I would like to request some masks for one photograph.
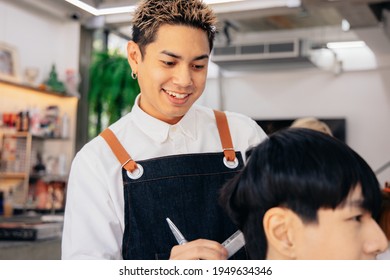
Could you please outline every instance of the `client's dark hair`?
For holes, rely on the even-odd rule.
[[[361,157],[344,143],[335,138],[320,132],[308,129],[298,128],[290,128],[275,133],[252,150],[246,166],[240,173],[223,187],[221,191],[220,202],[232,219],[244,233],[250,259],[265,259],[267,250],[267,242],[263,227],[263,217],[268,209],[279,206],[285,207],[296,213],[304,223],[317,223],[317,211],[321,208],[334,209],[344,203],[349,193],[360,183],[364,199],[363,208],[371,212],[373,217],[377,220],[380,207],[381,195],[378,181],[373,171]]]

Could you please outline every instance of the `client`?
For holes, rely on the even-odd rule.
[[[251,259],[373,259],[387,248],[388,242],[377,222],[381,203],[381,193],[378,181],[373,171],[361,157],[344,143],[324,133],[304,128],[291,128],[275,133],[254,148],[244,169],[234,178],[225,185],[221,191],[220,202],[231,218],[243,232],[246,242],[246,249]]]

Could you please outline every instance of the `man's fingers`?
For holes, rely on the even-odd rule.
[[[218,242],[204,239],[199,239],[192,241],[182,245],[178,245],[173,247],[171,251],[170,259],[175,260],[183,259],[190,260],[204,259],[205,260],[220,260],[227,259],[228,253],[226,249]]]

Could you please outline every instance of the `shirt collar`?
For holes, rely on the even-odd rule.
[[[175,126],[184,134],[189,137],[193,140],[196,140],[196,111],[193,105],[189,110],[177,124],[171,125],[153,117],[148,114],[142,110],[139,106],[139,101],[140,95],[138,95],[134,103],[132,110],[132,115],[134,116],[134,120],[139,129],[147,135],[157,142],[162,143],[167,140],[169,133],[170,129]]]

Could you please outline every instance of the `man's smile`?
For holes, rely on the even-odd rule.
[[[178,99],[183,99],[189,96],[191,94],[187,93],[179,93],[177,92],[164,89],[162,90],[167,93],[171,96]]]

